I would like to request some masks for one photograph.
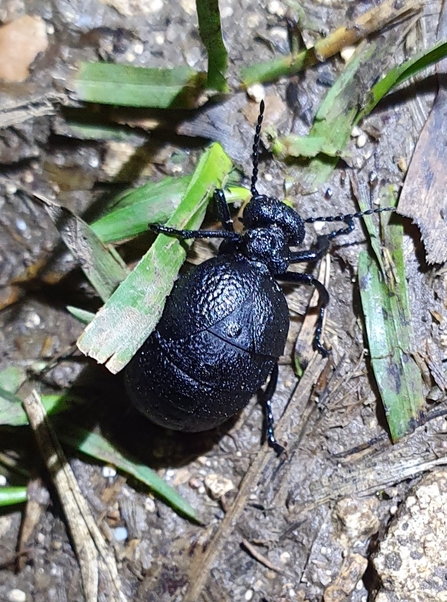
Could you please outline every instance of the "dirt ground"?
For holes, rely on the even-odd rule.
[[[70,463],[95,518],[115,555],[124,599],[139,601],[343,601],[446,600],[447,472],[445,393],[440,387],[426,387],[428,420],[412,434],[392,446],[365,347],[356,273],[358,253],[366,247],[362,227],[332,249],[330,267],[330,306],[323,340],[333,350],[328,361],[316,355],[300,381],[296,378],[291,357],[311,292],[285,287],[292,322],[273,405],[279,421],[277,435],[289,451],[282,460],[261,445],[262,413],[255,400],[237,417],[216,432],[191,435],[170,433],[143,421],[128,405],[121,380],[83,357],[66,355],[84,327],[66,311],[67,304],[95,310],[100,306],[43,208],[19,192],[22,185],[46,195],[88,220],[99,197],[167,175],[190,174],[207,141],[201,122],[179,116],[177,133],[168,128],[153,134],[140,128],[125,141],[98,141],[76,136],[67,124],[78,106],[70,91],[76,66],[80,60],[109,60],[143,66],[169,67],[186,63],[195,69],[205,69],[205,54],[199,39],[193,0],[132,2],[1,0],[0,21],[4,24],[26,13],[44,19],[49,46],[33,62],[30,77],[21,83],[0,84],[0,280],[1,292],[0,369],[20,364],[37,376],[43,364],[61,356],[52,369],[31,381],[45,391],[75,386],[90,400],[86,407],[73,409],[73,416],[86,428],[95,428],[153,468],[197,510],[204,525],[191,524],[133,480],[111,473],[84,457],[70,457]],[[0,600],[84,601],[80,573],[62,509],[27,428],[0,429],[0,468],[10,485],[26,483],[16,467],[30,472],[35,511],[4,509],[0,515]],[[303,197],[299,164],[286,165],[266,155],[260,167],[259,191],[284,197],[284,188],[303,217],[356,212],[349,174],[375,198],[387,183],[399,190],[438,86],[431,74],[385,100],[361,126],[366,143],[349,142],[350,166],[342,161],[325,186]],[[239,67],[289,52],[284,17],[287,3],[221,0],[220,5],[230,64],[230,83],[236,89]],[[445,353],[436,316],[445,316],[446,282],[444,266],[426,264],[418,230],[407,220],[404,247],[414,333],[414,353],[426,359],[429,347],[440,360],[434,367],[445,375]],[[280,132],[304,134],[328,88],[344,65],[339,56],[292,81],[284,80],[265,89],[273,108],[265,121]],[[253,122],[242,111],[251,101],[239,91],[220,103],[211,130],[247,178],[250,174]],[[310,23],[317,24],[319,34],[327,34],[358,9],[368,10],[374,3],[339,3],[330,1],[303,4]],[[421,17],[391,61],[398,63],[418,49],[434,45],[440,2],[426,3]],[[200,243],[190,255],[194,263],[214,253],[209,243]],[[225,494],[216,500],[210,492],[210,481],[229,486]],[[23,555],[16,557],[21,528],[30,529]],[[118,599],[102,589],[99,600]],[[231,122],[231,136],[224,128]]]

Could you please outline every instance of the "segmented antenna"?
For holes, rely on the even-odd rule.
[[[261,100],[260,107],[260,111],[257,122],[254,139],[252,157],[253,164],[253,168],[251,182],[251,188],[250,188],[252,196],[258,196],[258,192],[256,186],[258,176],[259,156],[259,146],[261,129],[265,107],[265,104],[263,100]]]
[[[334,222],[338,221],[345,222],[350,221],[350,220],[377,213],[385,212],[386,211],[393,212],[397,209],[394,207],[382,207],[384,208],[370,209],[364,211],[351,214],[332,216],[311,217],[304,220],[305,223],[326,222]]]

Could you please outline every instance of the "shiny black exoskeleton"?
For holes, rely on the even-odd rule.
[[[288,309],[284,295],[276,280],[314,286],[318,290],[320,307],[313,346],[324,356],[328,353],[320,341],[324,310],[329,301],[329,294],[323,285],[310,274],[287,271],[291,263],[317,261],[326,253],[332,238],[351,232],[354,227],[354,218],[381,210],[324,218],[309,218],[306,222],[325,221],[342,221],[347,226],[319,237],[315,248],[308,250],[290,250],[304,241],[305,222],[297,212],[277,199],[259,194],[256,187],[258,172],[258,150],[264,105],[262,101],[253,144],[253,173],[251,183],[252,196],[243,213],[244,233],[235,233],[223,191],[217,189],[214,196],[224,230],[216,231],[188,231],[159,226],[152,227],[156,231],[183,238],[223,238],[218,256],[195,267],[177,281],[167,301],[160,322],[130,363],[126,372],[127,390],[135,406],[156,424],[175,430],[197,432],[214,428],[244,408],[255,393],[270,379],[263,396],[266,413],[266,433],[269,444],[279,455],[283,450],[274,437],[271,401],[278,378],[278,358],[283,353],[289,326]]]

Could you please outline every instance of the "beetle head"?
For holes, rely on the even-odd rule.
[[[292,246],[300,245],[303,242],[305,234],[305,228],[304,221],[296,211],[276,198],[257,194],[251,200],[246,206],[243,213],[243,219],[244,229],[249,230],[255,228],[267,228],[274,225],[278,227],[283,231],[287,245]]]

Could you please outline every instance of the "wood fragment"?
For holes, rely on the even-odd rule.
[[[110,554],[109,549],[81,492],[75,477],[49,421],[37,392],[33,391],[23,402],[31,427],[34,432],[41,453],[56,489],[65,514],[79,562],[85,598],[89,602],[97,602],[99,598],[99,587],[107,592],[107,599],[111,602],[127,602],[122,590],[114,556]]]

